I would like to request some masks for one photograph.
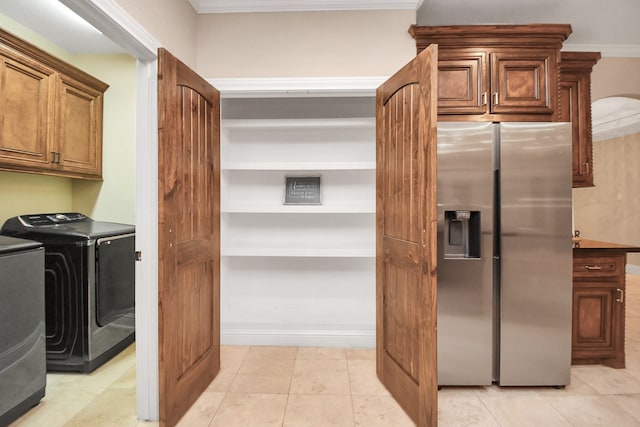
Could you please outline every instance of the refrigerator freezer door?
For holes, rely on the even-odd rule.
[[[500,127],[500,167],[501,209],[500,213],[501,235],[500,323],[499,336],[500,347],[498,381],[500,385],[515,386],[542,386],[565,385],[570,382],[572,285],[571,214],[572,205],[571,130],[569,123],[502,123]]]
[[[485,385],[492,383],[493,295],[492,291],[493,173],[492,161],[493,133],[491,123],[438,123],[437,198],[438,212],[438,300],[438,385]]]

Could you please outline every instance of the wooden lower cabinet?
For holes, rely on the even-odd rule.
[[[602,364],[616,368],[625,368],[625,275],[626,253],[596,252],[591,251],[584,253],[574,250],[573,269],[573,316],[572,339],[572,364]]]

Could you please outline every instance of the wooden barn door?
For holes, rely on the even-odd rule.
[[[161,426],[174,426],[215,377],[220,367],[220,335],[219,300],[220,242],[219,238],[220,206],[219,164],[220,99],[218,91],[164,49],[160,49],[158,58],[159,146],[159,219],[158,241],[159,263],[159,402],[160,422]]]
[[[377,374],[389,391],[419,427],[437,426],[436,301],[436,171],[437,97],[437,46],[431,45],[377,89],[377,227],[376,245],[377,309]]]

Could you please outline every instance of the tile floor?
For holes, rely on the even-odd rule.
[[[375,377],[374,351],[320,348],[262,347],[224,346],[222,350],[222,371],[180,422],[181,427],[204,426],[215,427],[282,426],[289,427],[322,426],[400,427],[413,425]],[[439,394],[439,426],[530,426],[534,427],[571,426],[577,427],[600,426],[640,426],[640,274],[627,278],[627,324],[626,333],[627,369],[618,370],[596,365],[572,367],[572,384],[561,390],[546,388],[507,388],[491,387],[445,388]],[[48,374],[47,394],[40,404],[14,423],[10,427],[39,426],[93,426],[144,427],[158,424],[135,420],[135,346],[131,346],[106,365],[89,375]]]

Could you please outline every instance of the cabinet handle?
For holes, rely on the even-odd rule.
[[[52,157],[51,162],[51,163],[56,164],[60,164],[60,153],[58,152],[51,152]]]
[[[602,268],[602,266],[594,265],[585,265],[584,268],[588,270],[601,270]]]
[[[499,104],[498,101],[498,94],[499,93],[495,92],[493,94],[493,105],[497,105]]]
[[[624,290],[619,288],[617,288],[616,291],[619,292],[619,298],[616,299],[617,302],[624,303]]]
[[[590,169],[590,164],[587,162],[583,163],[583,164],[585,168],[585,173],[588,174]]]
[[[483,92],[481,98],[482,102],[481,104],[482,106],[486,106],[487,104],[487,92]]]

